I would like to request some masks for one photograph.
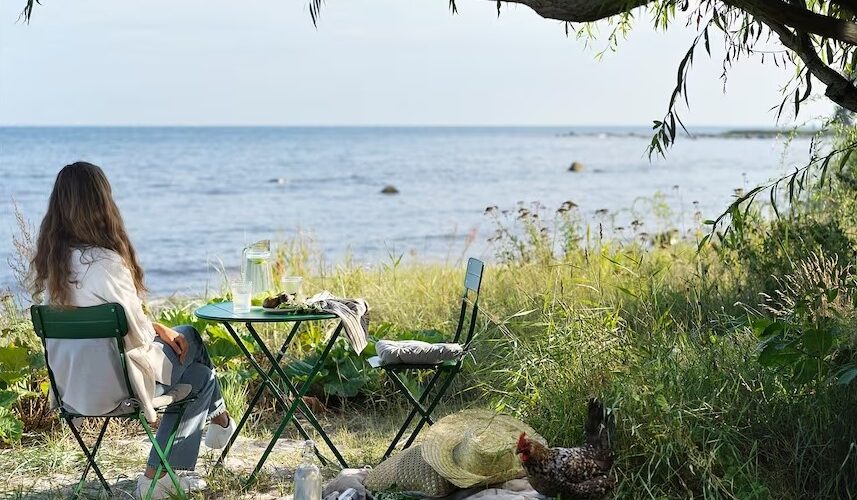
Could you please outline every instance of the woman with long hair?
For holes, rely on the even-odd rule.
[[[187,405],[168,461],[175,470],[191,471],[195,468],[205,422],[211,421],[205,440],[208,447],[223,448],[236,428],[226,409],[214,370],[199,333],[190,326],[172,328],[150,321],[143,309],[144,285],[143,274],[105,174],[98,166],[83,161],[63,167],[57,176],[39,232],[31,270],[33,298],[46,296],[44,302],[57,307],[84,307],[107,303],[120,303],[126,312],[129,330],[124,339],[129,377],[139,406],[151,423],[158,418],[152,403],[156,395],[168,393],[179,384],[189,384],[196,399]],[[55,380],[63,402],[70,410],[86,415],[102,415],[114,411],[129,398],[124,385],[117,382],[115,368],[104,364],[108,358],[116,359],[115,345],[111,348],[100,339],[77,341],[52,340],[47,347]],[[142,498],[152,481],[156,482],[153,498],[167,498],[175,493],[169,476],[153,477],[160,461],[154,449],[150,452],[145,472],[138,480],[137,495]],[[163,448],[177,416],[169,413],[164,415],[156,437]],[[187,491],[205,488],[204,480],[184,473],[181,477],[182,488]]]

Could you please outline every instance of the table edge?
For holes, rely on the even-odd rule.
[[[197,314],[206,307],[214,307],[223,311],[229,315],[235,315],[232,311],[225,308],[220,305],[228,302],[214,302],[196,308],[193,313],[198,318],[206,321],[210,321],[222,323],[282,323],[302,321],[316,321],[332,319],[338,319],[337,315],[330,313],[317,313],[300,315],[294,314],[271,315],[264,317],[241,317],[237,316],[225,317],[215,317]]]

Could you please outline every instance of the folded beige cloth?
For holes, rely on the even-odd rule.
[[[328,482],[324,487],[322,493],[323,500],[335,500],[343,493],[350,488],[356,489],[356,500],[373,500],[372,494],[367,491],[363,483],[370,470],[371,469],[343,469],[338,476]]]

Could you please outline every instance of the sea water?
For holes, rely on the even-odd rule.
[[[332,262],[348,257],[359,263],[377,263],[397,258],[458,262],[463,254],[490,260],[495,250],[487,241],[495,225],[483,212],[490,206],[516,211],[518,203],[541,202],[548,216],[566,200],[575,202],[581,215],[598,227],[625,226],[632,221],[644,222],[643,230],[653,233],[673,227],[686,230],[695,220],[716,217],[732,199],[734,188],[745,189],[806,161],[808,141],[800,138],[785,148],[778,139],[713,138],[681,138],[665,159],[647,159],[648,128],[606,127],[377,128],[211,127],[0,128],[0,291],[15,284],[6,262],[12,254],[11,236],[16,230],[13,200],[33,226],[41,220],[56,173],[67,164],[82,159],[104,167],[142,265],[151,295],[190,294],[220,287],[222,266],[235,278],[240,270],[241,249],[256,240],[293,238],[300,233],[313,240],[314,249]],[[567,172],[573,160],[584,164],[583,172]],[[395,185],[399,195],[380,194],[385,185]]]

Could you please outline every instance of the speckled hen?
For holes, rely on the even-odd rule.
[[[536,441],[528,439],[524,432],[519,438],[516,451],[527,473],[529,481],[535,490],[548,497],[561,496],[563,500],[589,500],[603,498],[615,487],[615,479],[610,472],[613,462],[613,455],[611,449],[611,439],[615,426],[614,415],[598,400],[593,398],[589,400],[587,417],[584,427],[586,441],[582,446],[571,448],[548,448]]]

